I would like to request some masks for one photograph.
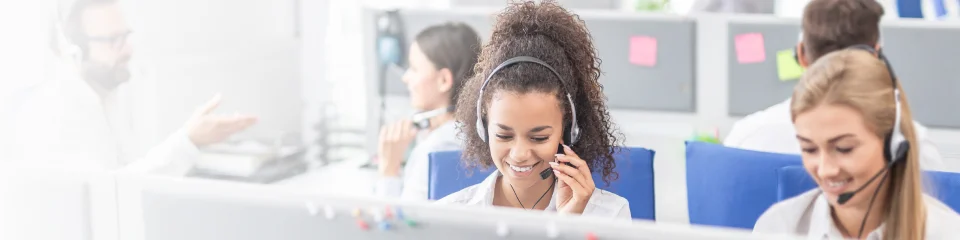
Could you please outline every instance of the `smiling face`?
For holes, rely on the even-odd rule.
[[[794,122],[797,133],[797,137],[801,144],[803,164],[810,175],[818,184],[833,207],[866,206],[876,188],[882,181],[876,180],[862,191],[870,194],[857,194],[844,205],[837,204],[837,196],[845,192],[853,191],[864,184],[872,177],[884,168],[885,162],[883,155],[884,147],[883,140],[876,135],[866,124],[862,114],[848,107],[832,105],[820,105],[806,112],[798,114]],[[877,196],[885,196],[885,190]]]
[[[545,161],[553,161],[562,141],[563,127],[563,114],[556,96],[552,93],[542,93],[534,92],[521,94],[512,92],[498,92],[492,98],[488,112],[488,123],[487,132],[490,140],[489,147],[494,164],[497,168],[510,183],[525,185],[531,185],[540,180],[539,173],[550,166]]]

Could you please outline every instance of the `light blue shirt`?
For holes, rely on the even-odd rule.
[[[377,181],[376,192],[378,196],[394,197],[398,197],[405,200],[428,200],[428,194],[429,156],[430,152],[462,150],[462,142],[457,137],[456,123],[451,120],[431,131],[424,137],[420,140],[412,150],[407,160],[402,172],[401,177],[382,177]]]

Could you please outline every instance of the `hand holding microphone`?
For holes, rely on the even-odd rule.
[[[552,168],[554,174],[559,180],[556,204],[558,212],[580,214],[583,212],[592,194],[595,189],[595,185],[589,168],[586,162],[579,157],[569,146],[563,145],[564,154],[556,154],[556,162],[549,162]]]

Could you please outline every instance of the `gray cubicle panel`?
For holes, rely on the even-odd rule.
[[[601,79],[610,107],[628,109],[656,110],[691,112],[695,111],[694,100],[695,20],[681,17],[652,16],[604,11],[584,11],[580,14],[589,29],[601,60]],[[429,26],[449,21],[462,21],[472,26],[484,40],[489,39],[495,15],[500,9],[458,9],[453,10],[402,10],[401,14],[408,40],[413,39],[419,31]],[[631,37],[647,37],[656,39],[656,63],[651,66],[633,64],[630,60]],[[407,94],[407,89],[395,73],[393,79],[387,79],[387,94]]]
[[[885,22],[882,31],[883,50],[888,57],[895,73],[899,78],[909,102],[912,113],[915,120],[929,127],[960,128],[960,81],[960,76],[956,70],[960,62],[960,25],[942,23],[911,21],[898,21],[896,22]]]
[[[559,0],[558,2],[563,6],[567,8],[578,9],[609,9],[611,10],[621,8],[623,0]],[[475,7],[479,6],[490,7],[503,7],[513,0],[451,0],[450,5],[454,7]]]
[[[733,18],[729,19],[727,39],[728,69],[728,115],[733,116],[744,116],[766,108],[784,101],[790,97],[796,81],[779,81],[777,67],[777,52],[795,48],[797,43],[800,30],[799,19],[771,18]],[[741,64],[738,60],[735,38],[739,35],[757,33],[763,36],[765,60],[761,62]]]
[[[648,222],[633,222],[625,219],[613,220],[608,217],[588,217],[560,216],[552,213],[523,211],[518,209],[482,208],[422,202],[396,202],[376,199],[299,194],[295,195],[271,189],[267,186],[232,189],[228,186],[207,184],[185,180],[173,180],[161,188],[146,186],[141,193],[145,240],[173,239],[184,240],[230,239],[241,240],[283,239],[287,240],[310,239],[490,239],[583,239],[590,234],[602,239],[786,239],[781,236],[761,236],[738,230],[695,227]],[[383,218],[390,226],[388,230],[381,229],[377,218]],[[415,221],[415,226],[405,225],[404,220]],[[369,228],[363,229],[358,221],[363,221]],[[393,209],[391,216],[387,216],[387,208]],[[356,209],[360,209],[360,215],[352,214]],[[333,213],[330,219],[327,214],[328,209]],[[501,228],[507,229],[501,238]],[[401,209],[398,216],[395,209]]]
[[[608,105],[612,108],[640,110],[653,110],[687,112],[695,112],[695,47],[695,19],[683,17],[604,12],[585,11],[581,14],[591,34],[601,62],[600,67],[603,73],[599,78],[608,99]],[[631,40],[634,36],[655,40],[655,64],[649,65],[635,64],[631,62]]]

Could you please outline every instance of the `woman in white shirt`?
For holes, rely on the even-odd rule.
[[[885,58],[874,48],[865,44],[828,54],[816,62],[804,75],[794,91],[790,109],[796,132],[801,144],[803,164],[819,188],[776,204],[762,215],[754,228],[754,232],[806,234],[813,239],[836,239],[845,238],[868,239],[951,239],[960,236],[960,232],[955,226],[960,219],[955,212],[937,200],[923,194],[915,129],[912,124],[912,116],[906,98],[891,69],[887,68]]]
[[[397,197],[410,200],[426,200],[428,196],[428,153],[437,151],[460,150],[461,142],[456,137],[456,131],[453,120],[454,104],[465,79],[473,75],[473,71],[480,49],[480,39],[474,30],[464,23],[451,23],[430,26],[416,35],[415,40],[411,45],[408,58],[409,66],[402,79],[407,86],[410,93],[411,105],[422,112],[409,119],[385,126],[381,130],[378,149],[380,178],[377,184],[376,189],[379,195]],[[419,135],[416,146],[412,149],[404,166],[403,159],[412,142]]]
[[[476,68],[477,76],[469,80],[461,94],[456,115],[464,141],[464,159],[470,167],[494,167],[498,169],[482,182],[440,199],[442,203],[521,208],[534,210],[630,219],[628,201],[615,194],[598,189],[591,175],[594,169],[607,182],[615,179],[613,152],[617,150],[618,137],[605,105],[605,99],[598,79],[600,71],[596,52],[583,21],[552,1],[535,2],[530,1],[511,5],[498,16],[490,42],[484,46]]]

